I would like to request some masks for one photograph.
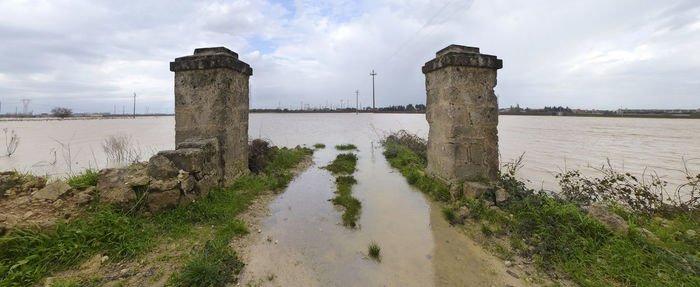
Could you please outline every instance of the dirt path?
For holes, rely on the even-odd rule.
[[[526,286],[525,282],[510,275],[503,261],[487,252],[468,236],[455,227],[449,225],[440,212],[441,208],[439,203],[431,202],[430,207],[431,224],[435,243],[434,259],[435,273],[435,286]]]

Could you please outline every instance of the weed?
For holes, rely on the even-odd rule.
[[[380,253],[381,249],[377,243],[373,241],[369,243],[368,249],[368,253],[370,257],[378,261],[379,261],[382,259],[380,258],[381,254]]]
[[[322,149],[326,147],[326,145],[322,143],[317,143],[312,146],[316,149]]]
[[[324,168],[330,171],[334,174],[350,174],[354,173],[355,169],[356,163],[358,159],[356,155],[352,153],[344,153],[338,155],[331,163]]]
[[[86,188],[90,186],[96,186],[98,178],[98,172],[92,169],[87,169],[79,174],[74,176],[69,177],[66,181],[68,185],[75,189],[82,189]]]
[[[117,164],[129,163],[134,162],[138,162],[141,157],[140,151],[133,145],[131,137],[126,135],[112,135],[105,139],[102,145],[104,151],[108,159],[108,161]]]
[[[6,156],[11,156],[16,150],[19,145],[20,141],[20,139],[17,135],[14,130],[11,131],[9,137],[8,136],[8,130],[7,128],[3,128],[3,130],[5,137],[6,152]]]
[[[447,221],[451,223],[455,221],[456,215],[453,209],[452,209],[448,207],[443,207],[441,210],[441,212],[443,216]]]
[[[349,150],[357,150],[357,147],[355,145],[351,144],[345,144],[341,145],[337,145],[334,147],[338,150],[344,151]]]
[[[481,226],[481,230],[482,234],[483,234],[488,237],[492,236],[494,232],[491,229],[487,224],[482,223]]]
[[[268,141],[260,139],[254,139],[249,145],[248,162],[248,166],[251,172],[258,174],[264,171],[268,162],[270,162],[273,155],[273,148]]]
[[[391,166],[398,169],[406,178],[408,183],[415,186],[423,192],[430,195],[437,200],[442,201],[449,201],[451,197],[448,186],[440,180],[427,176],[423,173],[425,166],[425,160],[420,157],[408,147],[393,143],[389,141],[384,141],[384,145],[385,149],[384,154]]]
[[[229,282],[237,282],[237,278],[232,275],[238,275],[245,264],[240,261],[236,253],[228,245],[228,240],[220,239],[208,240],[202,248],[193,248],[192,253],[192,257],[185,265],[182,270],[173,274],[169,281],[174,286],[224,286]]]
[[[272,281],[275,279],[276,275],[273,273],[269,273],[266,277],[266,278],[268,281]]]

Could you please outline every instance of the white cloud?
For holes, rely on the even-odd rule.
[[[314,105],[338,104],[360,90],[361,102],[367,106],[371,100],[371,79],[367,73],[374,68],[377,72],[377,105],[417,103],[425,102],[424,79],[419,68],[444,46],[454,43],[480,47],[483,53],[498,55],[504,62],[496,90],[501,105],[520,104],[524,106],[565,105],[588,108],[647,107],[695,107],[699,106],[700,42],[700,4],[695,1],[596,1],[570,2],[538,0],[533,2],[440,0],[332,1],[295,0],[276,3],[252,0],[184,2],[163,0],[140,2],[106,1],[8,1],[0,2],[0,96],[4,105],[20,98],[32,98],[38,110],[61,104],[75,107],[79,110],[108,111],[128,100],[134,90],[151,111],[172,109],[172,74],[168,69],[168,61],[191,53],[194,48],[208,46],[226,46],[239,53],[241,59],[253,67],[251,104],[256,107],[298,106],[300,101]]]

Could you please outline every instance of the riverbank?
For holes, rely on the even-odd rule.
[[[60,219],[54,226],[13,229],[7,231],[0,244],[0,285],[31,285],[41,281],[50,286],[119,285],[136,285],[145,281],[150,285],[161,285],[168,284],[173,286],[204,285],[235,281],[244,263],[231,245],[240,247],[246,243],[241,238],[256,228],[242,220],[256,218],[255,207],[261,208],[265,205],[266,197],[283,190],[291,179],[309,164],[311,150],[306,148],[284,149],[273,148],[263,172],[242,177],[231,185],[214,188],[207,195],[189,204],[160,212],[142,212],[137,208],[125,208],[101,204],[92,199],[80,215]],[[60,196],[73,196],[70,189]]]
[[[655,191],[661,191],[659,182],[645,183],[628,174],[610,173],[599,179],[583,177],[572,171],[562,175],[563,194],[559,195],[537,192],[515,178],[520,162],[509,163],[497,182],[463,183],[458,186],[449,186],[425,175],[424,141],[405,133],[388,136],[384,143],[386,159],[405,176],[407,181],[442,203],[444,219],[467,234],[482,246],[504,260],[508,274],[531,283],[557,282],[566,285],[569,281],[582,286],[694,286],[700,284],[700,239],[697,235],[700,218],[698,200],[699,175],[689,175],[683,192],[691,197],[678,196],[676,201],[663,200]]]

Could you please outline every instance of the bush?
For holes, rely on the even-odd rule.
[[[264,171],[267,166],[267,163],[272,160],[273,153],[273,149],[268,141],[260,139],[254,139],[249,145],[248,162],[248,166],[251,172],[258,174]]]

